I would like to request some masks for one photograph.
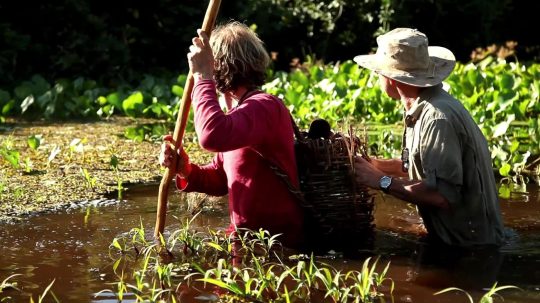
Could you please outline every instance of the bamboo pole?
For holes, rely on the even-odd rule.
[[[180,107],[173,135],[173,143],[175,147],[176,151],[182,146],[182,142],[191,105],[191,96],[194,84],[193,76],[191,71],[189,71],[185,85],[183,95],[181,100]],[[174,175],[168,168],[166,168],[160,184],[158,198],[156,223],[154,233],[154,237],[157,241],[163,233],[165,225],[169,187],[171,181]],[[202,28],[209,36],[215,24],[215,22],[220,6],[221,0],[210,0],[205,15]],[[176,153],[173,153],[173,158],[171,162],[172,167],[176,167],[178,158]]]

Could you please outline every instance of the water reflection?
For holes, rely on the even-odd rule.
[[[487,249],[470,251],[429,246],[420,240],[424,233],[415,210],[404,203],[386,196],[377,198],[375,216],[376,229],[374,246],[343,255],[338,253],[325,258],[326,262],[343,271],[358,270],[366,257],[377,255],[381,257],[379,265],[391,261],[389,275],[395,282],[395,302],[456,302],[456,294],[447,294],[434,297],[433,292],[452,286],[463,288],[474,294],[479,294],[496,281],[501,285],[517,285],[526,291],[502,293],[507,302],[537,302],[540,298],[540,200],[537,187],[530,187],[527,199],[502,201],[503,216],[509,231],[507,244],[499,249]],[[28,302],[28,298],[32,293],[35,299],[55,278],[53,290],[61,302],[116,302],[115,296],[106,292],[96,295],[99,291],[113,286],[108,284],[117,280],[112,268],[115,261],[108,256],[108,248],[113,238],[142,223],[150,233],[153,229],[157,191],[156,185],[132,190],[125,197],[128,201],[105,207],[78,210],[29,218],[25,222],[14,225],[3,225],[0,229],[0,281],[14,273],[22,274],[25,278],[17,280],[22,293],[13,291],[7,294],[15,298],[13,302]],[[225,228],[228,224],[227,209],[218,207],[210,211],[205,211],[193,221],[196,228]],[[172,214],[180,216],[187,211],[179,195],[170,193],[170,211],[166,229],[171,230],[180,226],[181,221],[173,218]]]

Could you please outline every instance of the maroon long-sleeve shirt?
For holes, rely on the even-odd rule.
[[[219,104],[214,81],[210,80],[201,80],[195,85],[192,96],[194,111],[194,122],[200,145],[207,150],[217,153],[212,162],[203,166],[192,165],[192,172],[187,180],[177,176],[176,182],[179,189],[188,192],[200,192],[218,196],[229,193],[229,209],[231,224],[230,229],[237,227],[257,230],[263,228],[274,234],[283,234],[280,238],[285,245],[295,246],[302,242],[303,214],[298,202],[292,195],[285,184],[270,167],[269,162],[279,167],[286,173],[293,184],[298,187],[298,179],[294,151],[294,137],[289,112],[280,99],[262,92],[252,93],[238,106],[227,113],[223,112]]]

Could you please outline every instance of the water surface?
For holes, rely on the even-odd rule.
[[[453,286],[465,289],[474,295],[481,294],[496,281],[501,285],[517,285],[524,291],[503,291],[505,302],[540,302],[540,197],[538,187],[531,186],[527,195],[517,196],[510,200],[501,202],[504,220],[509,232],[509,242],[499,250],[491,250],[470,252],[438,250],[427,246],[418,241],[420,231],[419,220],[414,209],[402,202],[387,196],[378,196],[376,202],[375,222],[377,226],[375,242],[372,250],[360,252],[358,256],[342,256],[338,253],[324,260],[342,271],[359,270],[366,256],[381,256],[381,263],[391,262],[389,275],[395,283],[394,302],[467,302],[466,296],[456,293],[433,296],[434,292]],[[11,225],[0,225],[0,281],[12,274],[22,274],[16,280],[22,292],[11,291],[5,295],[0,293],[0,299],[8,295],[13,297],[13,302],[28,302],[28,297],[32,295],[35,299],[54,278],[53,291],[61,302],[115,302],[114,298],[106,294],[95,296],[98,291],[113,287],[109,283],[118,281],[111,267],[115,260],[109,256],[108,249],[112,239],[143,223],[147,230],[153,230],[158,186],[142,186],[130,190],[125,197],[125,201],[102,207],[83,207],[27,218],[23,222]],[[225,228],[228,224],[225,201],[222,208],[204,212],[198,216],[193,224],[197,227]],[[186,207],[182,196],[171,193],[167,228],[172,229],[180,224],[172,216],[186,214]]]

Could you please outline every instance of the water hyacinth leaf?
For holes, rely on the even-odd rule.
[[[8,115],[15,106],[15,100],[11,100],[8,102],[2,107],[1,114],[4,115]]]
[[[99,96],[96,100],[96,101],[98,105],[103,106],[107,104],[108,100],[103,96]]]
[[[108,102],[108,103],[120,109],[122,106],[121,98],[119,94],[115,92],[115,93],[108,94],[106,98]]]
[[[126,138],[133,140],[137,142],[141,142],[144,141],[145,137],[145,132],[143,128],[141,127],[131,127],[127,128],[124,134]]]
[[[184,90],[181,86],[175,85],[173,85],[171,90],[173,94],[179,97],[182,97]]]
[[[16,87],[14,91],[15,92],[15,96],[19,99],[23,99],[29,96],[30,95],[32,95],[32,89],[30,85],[26,82],[21,85]]]
[[[142,88],[147,91],[151,90],[154,86],[155,84],[155,78],[153,77],[154,76],[146,75],[141,84]]]
[[[517,151],[520,145],[520,142],[516,140],[513,140],[510,149],[510,153],[513,153]]]
[[[132,94],[122,102],[122,108],[127,115],[133,117],[142,112],[145,107],[143,100],[144,98],[143,94],[140,92],[136,92]]]
[[[151,91],[153,96],[156,98],[160,98],[166,95],[167,87],[163,85],[155,85]]]
[[[511,170],[512,167],[511,166],[509,163],[504,163],[499,170],[499,172],[501,176],[505,177],[509,176],[509,174]]]
[[[187,75],[183,74],[182,74],[177,77],[177,82],[180,86],[184,87],[187,80]]]
[[[497,77],[497,82],[501,91],[505,92],[508,91],[512,90],[514,87],[515,80],[512,74],[506,73],[502,74]]]
[[[36,150],[38,149],[41,144],[43,139],[42,135],[31,135],[27,140],[28,145],[31,149]]]

